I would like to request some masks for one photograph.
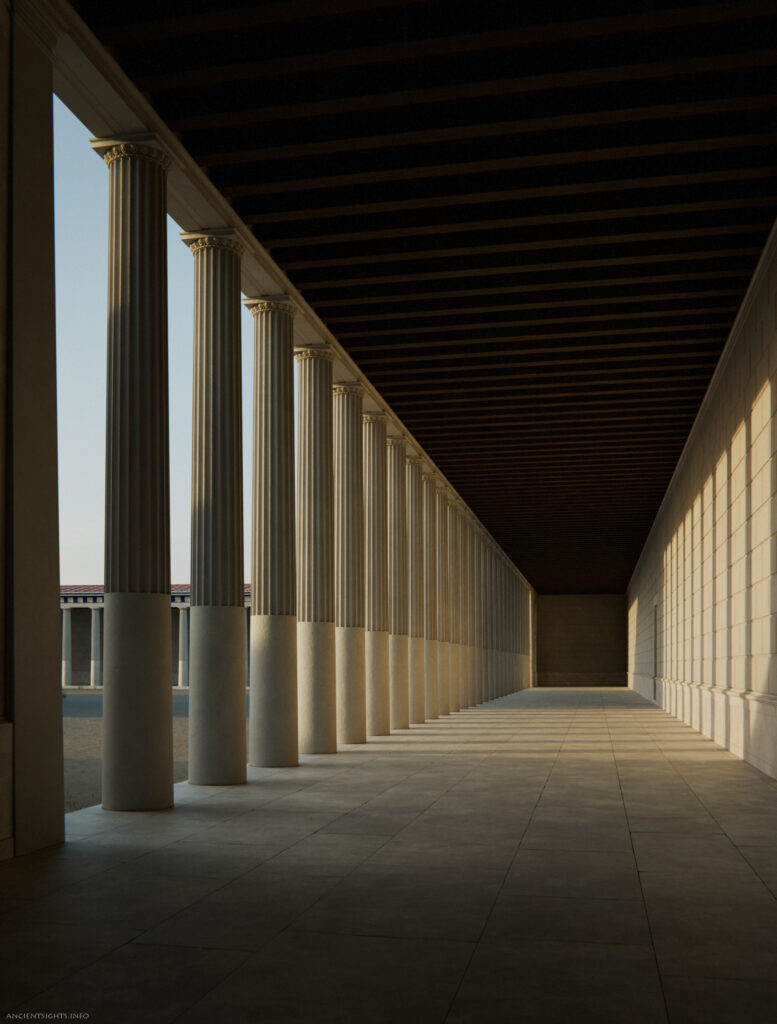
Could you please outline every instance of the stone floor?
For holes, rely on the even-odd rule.
[[[250,784],[236,789],[176,786],[176,810],[125,815],[92,808],[68,814],[66,846],[0,865],[0,1012],[88,1014],[92,1024],[134,1022],[323,1022],[448,1024],[626,1022],[774,1024],[777,1012],[777,784],[627,690],[531,690],[330,756],[305,757],[299,769],[250,770]]]

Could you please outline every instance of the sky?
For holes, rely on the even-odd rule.
[[[56,97],[54,103],[55,223],[60,554],[60,579],[63,584],[102,584],[104,579],[104,514],[108,240],[108,168],[90,148],[88,131]],[[179,237],[180,227],[168,216],[168,309],[170,412],[171,576],[172,583],[190,582],[191,427],[193,299],[193,257]],[[242,308],[244,510],[245,580],[250,580],[250,483],[253,353],[253,324],[250,312]]]

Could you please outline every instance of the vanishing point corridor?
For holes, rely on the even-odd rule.
[[[483,1024],[508,1022],[764,1022],[772,1019],[777,998],[777,783],[630,691],[613,689],[533,689],[328,755],[303,755],[300,768],[250,769],[246,787],[175,787],[176,811],[128,814],[93,807],[67,815],[68,843],[4,865],[0,898],[3,976],[1,1009],[87,1013],[99,1021],[255,1022],[340,1021]]]

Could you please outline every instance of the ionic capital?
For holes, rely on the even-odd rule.
[[[371,423],[386,424],[387,418],[385,414],[381,412],[367,412],[362,414],[362,422],[365,424]]]
[[[132,134],[119,138],[90,139],[92,148],[102,157],[109,167],[116,159],[127,158],[141,159],[158,164],[165,172],[169,169],[171,162],[170,158],[164,150],[153,133],[144,133],[140,134]]]
[[[222,232],[218,229],[210,231],[194,232],[182,232],[180,236],[182,241],[187,245],[193,255],[205,249],[212,248],[233,252],[238,255],[242,254],[244,247],[240,241],[230,232]]]
[[[283,314],[293,318],[296,312],[296,309],[289,296],[284,294],[278,294],[278,295],[244,298],[243,302],[246,307],[251,313],[255,317],[264,312],[271,312]]]
[[[316,359],[332,363],[333,359],[333,354],[329,348],[325,346],[309,346],[311,347],[301,348],[294,352],[295,359],[299,362]]]
[[[397,436],[387,436],[386,441],[386,445],[389,447],[404,447],[406,443],[406,439],[405,435],[399,435]]]
[[[422,457],[416,456],[406,456],[406,464],[411,465],[421,465],[424,461]]]
[[[332,385],[334,395],[349,395],[357,397],[361,396],[364,391],[363,385],[356,381],[348,382],[337,382]]]

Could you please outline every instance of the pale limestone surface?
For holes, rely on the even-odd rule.
[[[320,1021],[444,1024],[681,1022],[772,1024],[777,993],[777,783],[628,690],[530,690],[331,755],[303,756],[300,768],[250,769],[247,787],[175,787],[175,811],[130,814],[88,809],[68,816],[68,844],[0,865],[0,1010],[89,1012],[93,1021],[255,1022]]]
[[[777,776],[777,475],[777,233],[772,232],[673,478],[628,587],[629,686],[768,773]]]

